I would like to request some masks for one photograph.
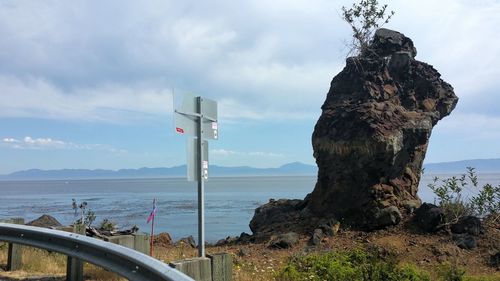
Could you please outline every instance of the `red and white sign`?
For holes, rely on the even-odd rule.
[[[184,130],[182,128],[176,127],[176,131],[179,133],[183,134],[184,132]]]

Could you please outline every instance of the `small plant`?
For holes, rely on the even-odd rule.
[[[450,264],[452,263],[442,263],[444,264],[440,264],[437,268],[437,272],[439,277],[439,280],[446,281],[460,281],[464,280],[465,276],[465,270],[457,265],[456,263]]]
[[[74,216],[76,217],[80,216],[79,217],[74,223],[75,224],[83,224],[90,227],[96,218],[95,213],[89,208],[86,206],[88,205],[86,201],[84,201],[80,204],[78,204],[76,200],[72,198],[72,208],[74,211]]]
[[[387,6],[386,4],[379,7],[379,4],[377,0],[362,0],[358,3],[353,3],[351,8],[342,7],[342,19],[350,25],[353,33],[353,40],[351,44],[349,44],[350,49],[349,54],[355,53],[355,55],[367,53],[369,44],[373,37],[375,31],[384,24],[388,23],[391,18],[396,12],[391,11],[386,15]]]
[[[433,191],[436,196],[437,203],[444,211],[449,223],[453,223],[462,217],[472,215],[483,218],[489,216],[494,222],[498,221],[500,216],[499,212],[500,208],[500,185],[495,187],[490,184],[486,184],[482,186],[479,185],[478,178],[474,168],[467,166],[467,172],[459,177],[454,176],[450,178],[442,179],[435,177],[432,182],[427,186]],[[463,197],[463,191],[468,188],[471,188],[477,192],[477,194],[469,199]]]
[[[117,224],[112,221],[108,219],[103,219],[103,220],[100,225],[99,228],[101,230],[109,231],[113,231],[117,229]]]

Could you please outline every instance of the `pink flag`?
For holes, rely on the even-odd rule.
[[[153,209],[150,214],[147,220],[147,224],[148,223],[154,218],[157,208],[156,203],[156,199],[154,199],[153,202]]]

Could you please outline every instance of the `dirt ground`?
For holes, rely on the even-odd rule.
[[[500,251],[500,226],[487,226],[484,234],[477,237],[478,247],[472,250],[462,249],[455,245],[451,233],[444,231],[432,234],[421,233],[407,222],[398,226],[379,231],[367,232],[351,230],[342,230],[333,237],[325,237],[320,246],[312,248],[307,243],[310,237],[302,236],[299,243],[290,249],[269,249],[266,243],[260,244],[239,244],[216,247],[207,246],[207,253],[214,253],[227,252],[232,254],[234,263],[233,272],[234,280],[273,280],[276,272],[280,270],[290,257],[315,252],[325,252],[335,250],[344,250],[360,248],[376,248],[380,251],[394,254],[403,263],[411,263],[428,271],[432,276],[436,277],[436,268],[438,264],[445,262],[456,264],[466,270],[466,274],[472,276],[495,276],[500,281],[500,268],[496,268],[490,265],[490,256]],[[183,248],[170,246],[157,249],[158,257],[163,260],[174,260],[196,256],[196,249]]]

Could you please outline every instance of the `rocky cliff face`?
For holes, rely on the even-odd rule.
[[[451,85],[443,81],[438,73],[431,65],[415,60],[416,50],[411,39],[398,32],[386,29],[378,29],[367,53],[360,56],[348,58],[344,69],[334,77],[312,136],[312,143],[318,168],[318,180],[313,192],[300,203],[283,201],[278,205],[274,202],[259,208],[251,222],[251,229],[255,232],[269,232],[276,227],[276,223],[265,224],[283,210],[288,210],[288,218],[294,218],[293,226],[308,225],[325,219],[336,218],[348,224],[369,229],[377,228],[399,223],[403,207],[414,208],[421,204],[417,194],[422,165],[433,126],[453,110],[458,100]]]

